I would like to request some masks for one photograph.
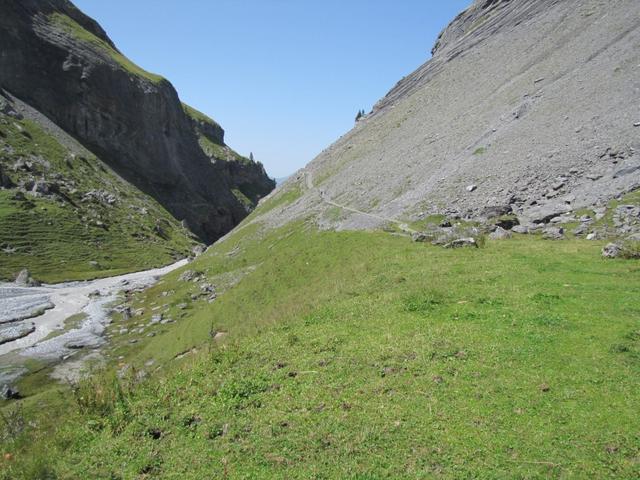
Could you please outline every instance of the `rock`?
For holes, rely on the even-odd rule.
[[[150,321],[149,325],[153,325],[157,324],[162,323],[163,319],[163,314],[157,314],[152,316]]]
[[[198,257],[203,254],[206,250],[206,247],[203,245],[198,245],[192,248],[192,252],[193,256],[197,258]]]
[[[452,241],[444,245],[444,248],[452,248],[473,247],[478,248],[478,245],[475,239],[471,237],[466,238],[460,238]]]
[[[229,334],[226,332],[224,332],[220,331],[222,332],[217,332],[213,335],[213,339],[216,340],[221,340],[227,336]]]
[[[1,164],[0,166],[0,188],[11,188],[15,186],[11,179],[3,170],[3,168]]]
[[[17,387],[4,384],[0,389],[0,397],[6,400],[17,399],[22,398]]]
[[[179,276],[178,280],[184,282],[188,282],[193,280],[197,275],[195,271],[191,270],[186,270]]]
[[[518,225],[519,225],[519,223],[518,219],[514,216],[510,217],[508,217],[498,218],[493,224],[497,226],[506,230],[510,230],[514,227]]]
[[[585,234],[589,228],[587,224],[583,223],[574,229],[572,233],[577,236],[580,236]]]
[[[503,227],[498,227],[496,230],[489,235],[489,238],[493,240],[502,240],[511,238],[512,234],[508,231],[502,228]]]
[[[625,240],[633,242],[640,242],[640,233],[635,233],[628,236],[627,236]]]
[[[19,286],[26,287],[30,287],[39,286],[40,282],[37,281],[32,278],[30,272],[26,269],[21,270],[15,279],[15,283]]]
[[[188,304],[186,303],[181,303],[177,305],[177,308],[181,310],[184,310],[188,308]]]
[[[543,238],[551,240],[560,240],[565,238],[564,235],[564,229],[561,227],[546,227],[543,231]]]
[[[615,172],[613,176],[614,179],[622,177],[628,175],[632,174],[640,170],[640,165],[624,168]]]
[[[470,185],[466,187],[466,191],[469,192],[473,192],[477,189],[477,185]]]
[[[590,233],[586,236],[586,240],[592,241],[590,240],[596,240],[597,236],[596,233]]]
[[[512,232],[520,234],[527,234],[529,233],[529,229],[527,226],[521,225],[517,225],[511,228],[511,230]]]
[[[640,122],[636,122],[635,124],[634,122],[634,127],[640,127]]]
[[[615,258],[619,256],[622,251],[622,247],[620,244],[614,243],[608,243],[602,250],[602,256],[605,258]]]
[[[422,243],[427,242],[432,238],[425,233],[421,232],[417,232],[412,234],[412,241],[415,242]]]
[[[20,322],[14,322],[4,325],[0,324],[0,345],[14,341],[25,337],[36,331],[34,323]]]

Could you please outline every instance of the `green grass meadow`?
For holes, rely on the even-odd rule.
[[[189,300],[197,284],[179,281],[179,270],[131,302],[135,308],[165,305],[167,313],[180,320],[135,345],[115,339],[109,353],[112,367],[83,383],[73,392],[60,386],[33,387],[18,413],[28,420],[21,433],[9,434],[5,427],[0,478],[198,479],[203,478],[361,479],[432,478],[639,478],[640,470],[640,263],[632,260],[604,260],[600,256],[601,243],[573,240],[552,242],[529,236],[488,243],[481,249],[446,250],[380,232],[318,232],[311,224],[295,223],[264,235],[256,224],[245,227],[186,267],[214,280],[228,272],[245,272],[241,280],[212,303]],[[5,418],[18,412],[15,401],[3,407]],[[132,366],[121,379],[112,373],[125,364]],[[216,332],[225,332],[223,339],[212,340]],[[176,305],[190,303],[181,314]]]

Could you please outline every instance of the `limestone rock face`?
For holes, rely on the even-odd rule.
[[[186,219],[191,229],[204,240],[210,242],[225,234],[247,214],[247,207],[233,194],[234,189],[251,191],[247,197],[253,200],[269,193],[275,186],[258,163],[248,161],[229,167],[225,158],[217,161],[203,151],[200,140],[203,136],[222,149],[227,148],[224,144],[224,131],[219,125],[182,104],[173,86],[163,78],[146,72],[127,59],[115,46],[101,27],[66,0],[0,0],[0,87],[38,110],[106,162],[123,178],[158,201],[179,220]],[[234,176],[249,180],[249,185],[237,185],[229,174],[229,168],[241,172]]]

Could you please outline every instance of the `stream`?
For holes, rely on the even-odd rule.
[[[155,284],[161,276],[187,264],[188,260],[184,259],[173,264],[160,268],[89,281],[65,283],[35,287],[24,287],[11,283],[0,283],[0,387],[11,384],[29,371],[25,363],[30,359],[56,365],[51,376],[60,380],[76,378],[84,363],[81,359],[99,359],[99,348],[106,343],[105,330],[110,321],[111,308],[120,293],[125,290],[140,290]],[[70,327],[64,323],[73,316],[81,321]]]

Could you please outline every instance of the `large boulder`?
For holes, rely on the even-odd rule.
[[[623,250],[621,245],[617,243],[608,243],[602,250],[602,256],[605,258],[615,258],[619,257]]]
[[[41,284],[37,280],[33,279],[28,269],[22,269],[16,277],[15,282],[18,286],[27,287],[31,287],[38,286]]]
[[[550,240],[561,240],[565,238],[564,233],[564,229],[561,227],[550,226],[543,229],[543,238]]]
[[[493,240],[502,240],[511,238],[512,234],[508,231],[501,227],[497,227],[495,231],[490,234],[489,233],[489,238]]]

